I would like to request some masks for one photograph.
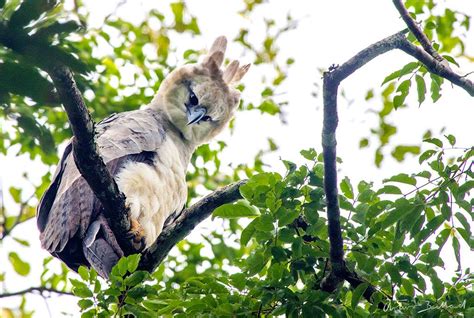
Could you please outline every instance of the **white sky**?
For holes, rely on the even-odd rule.
[[[267,137],[271,136],[281,148],[277,152],[266,157],[273,170],[282,171],[283,167],[279,161],[279,157],[301,163],[299,153],[301,149],[313,147],[320,151],[320,136],[322,124],[322,99],[311,97],[315,82],[322,84],[318,68],[326,68],[332,64],[341,64],[360,50],[373,43],[404,28],[403,24],[391,2],[376,0],[354,1],[347,0],[321,1],[308,0],[292,1],[275,0],[268,6],[262,6],[257,9],[251,21],[235,14],[243,7],[241,1],[191,0],[188,5],[191,12],[197,16],[203,36],[175,45],[187,48],[192,45],[197,49],[209,46],[215,37],[223,34],[230,38],[234,38],[241,26],[250,26],[257,31],[249,39],[254,43],[262,42],[264,36],[263,17],[272,18],[282,21],[289,11],[295,19],[300,20],[298,28],[284,36],[279,43],[283,59],[294,57],[296,61],[283,88],[278,89],[290,103],[286,109],[288,125],[282,125],[278,119],[255,112],[238,113],[236,117],[236,128],[232,137],[227,131],[222,138],[230,145],[222,155],[223,165],[251,162],[256,151],[267,148]],[[392,160],[386,160],[381,169],[375,169],[373,162],[373,149],[361,151],[358,147],[360,138],[367,136],[370,128],[376,126],[376,117],[369,111],[381,108],[377,98],[367,104],[364,99],[367,89],[373,88],[380,92],[380,84],[386,75],[412,60],[400,52],[391,52],[373,61],[350,77],[341,86],[351,103],[339,99],[338,155],[344,160],[339,177],[349,176],[354,184],[361,179],[378,182],[400,170],[413,171],[418,168],[417,159],[409,158],[401,165]],[[413,107],[398,111],[390,119],[398,128],[398,134],[393,139],[394,144],[402,143],[419,144],[422,135],[428,128],[437,134],[442,127],[457,137],[459,146],[472,146],[474,133],[474,103],[467,93],[457,87],[451,88],[446,84],[442,91],[443,97],[434,105],[426,101],[421,108]],[[6,255],[15,245],[21,257],[31,261],[47,255],[39,246],[37,229],[33,220],[15,229],[14,234],[24,237],[26,232],[33,247],[23,251],[18,244],[9,240],[3,244],[9,248],[0,251],[0,272],[8,270],[7,288],[11,291],[39,284],[39,271],[33,265],[32,272],[26,279],[11,274]],[[44,167],[37,162],[30,162],[26,157],[18,158],[12,155],[1,157],[0,176],[3,180],[3,189],[20,184],[21,174],[27,170],[31,173],[30,179],[36,182],[44,172]],[[130,1],[118,11],[120,15],[139,20],[145,11],[152,7],[167,8],[168,1],[144,1]],[[244,97],[258,101],[262,87],[260,83],[263,74],[253,68],[244,81],[247,88]],[[76,299],[63,296],[59,302],[54,297],[48,302],[53,317],[59,316],[61,312],[77,313]],[[93,7],[93,21],[98,21],[115,7],[117,0],[92,1],[88,0],[87,4]],[[48,313],[45,304],[40,296],[29,296],[29,305],[37,311],[37,317],[45,317]],[[470,0],[456,0],[447,2],[450,7],[468,13],[474,13],[474,2]],[[236,49],[236,45],[230,44],[227,56],[250,62],[250,57]],[[469,54],[474,56],[474,34],[472,30],[465,40]],[[454,257],[449,253],[442,258],[448,263],[447,273],[455,268]],[[474,65],[461,60],[463,73],[474,71]],[[16,301],[12,299],[0,299],[0,308]],[[464,244],[464,260],[474,256]],[[213,227],[211,221],[206,221],[200,229]],[[195,232],[191,237],[198,239],[199,235]],[[412,93],[408,101],[415,101]],[[7,200],[7,207],[11,207],[11,200]]]

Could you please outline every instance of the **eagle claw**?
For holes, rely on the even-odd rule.
[[[131,218],[130,221],[131,226],[127,234],[126,233],[126,238],[130,240],[133,247],[137,252],[141,252],[145,247],[146,242],[145,241],[145,234],[143,229],[139,222],[135,219]]]

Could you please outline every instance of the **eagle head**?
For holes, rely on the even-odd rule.
[[[201,63],[185,65],[174,70],[164,79],[150,106],[155,109],[164,111],[170,122],[179,132],[182,138],[187,142],[195,146],[205,143],[220,132],[230,120],[240,101],[240,92],[234,87],[249,69],[250,63],[239,67],[239,62],[234,60],[223,70],[219,69],[223,62],[227,43],[226,38],[222,36],[216,39],[209,52]]]

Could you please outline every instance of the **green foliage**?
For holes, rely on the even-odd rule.
[[[388,120],[393,111],[407,106],[405,101],[410,94],[415,92],[414,88],[416,85],[416,96],[420,107],[429,97],[434,104],[441,98],[444,79],[430,72],[420,63],[413,60],[397,70],[392,72],[383,79],[382,84],[383,88],[380,94],[383,102],[381,109],[377,111],[379,125],[371,129],[370,134],[375,140],[371,144],[377,144],[374,159],[375,163],[379,168],[385,158],[384,149],[388,146],[390,141],[397,133],[397,127]],[[416,21],[422,21],[423,31],[433,43],[433,47],[451,64],[458,66],[456,59],[464,58],[471,59],[464,51],[463,37],[470,29],[470,16],[464,13],[447,9],[439,11],[438,2],[430,0],[409,0],[404,3]],[[396,161],[403,161],[408,153],[416,155],[420,152],[416,145],[394,145],[391,154]],[[360,140],[360,148],[366,147],[372,138],[365,137]],[[414,36],[410,32],[408,39],[416,43]],[[374,92],[371,88],[368,92],[370,96],[374,96]]]
[[[83,310],[83,317],[131,313],[140,317],[158,315],[183,317],[192,315],[219,316],[225,315],[250,316],[260,314],[268,316],[280,315],[310,317],[316,312],[336,317],[394,315],[411,316],[422,312],[429,316],[438,316],[443,311],[452,315],[467,314],[472,303],[472,275],[469,268],[459,268],[453,285],[439,279],[436,269],[445,266],[439,255],[451,240],[455,259],[460,259],[460,238],[470,247],[474,247],[470,225],[467,219],[472,211],[453,212],[473,205],[465,200],[467,192],[474,188],[474,183],[464,177],[473,176],[469,165],[474,155],[473,149],[467,149],[454,160],[446,158],[443,148],[436,148],[431,161],[425,162],[426,170],[411,175],[402,173],[386,179],[379,190],[371,183],[361,181],[355,188],[347,176],[341,183],[340,199],[348,266],[361,274],[364,280],[378,287],[380,294],[374,297],[385,295],[386,308],[382,310],[364,300],[362,295],[369,284],[362,284],[353,290],[342,284],[334,295],[323,292],[319,286],[328,269],[329,248],[325,209],[324,193],[321,187],[322,159],[313,148],[302,152],[308,164],[300,166],[286,161],[287,171],[284,176],[276,173],[255,174],[240,191],[248,203],[240,202],[222,207],[213,216],[228,219],[253,217],[252,222],[237,222],[242,225],[239,247],[224,246],[224,251],[214,245],[212,254],[209,258],[201,254],[203,245],[184,244],[188,260],[168,273],[165,268],[176,261],[173,257],[152,275],[145,272],[135,272],[138,256],[123,257],[114,268],[109,282],[99,288],[97,275],[82,268],[78,270],[83,282],[72,280],[74,294],[80,296],[79,305]],[[199,274],[190,269],[201,262],[212,259],[214,266],[205,269]],[[226,259],[236,270],[230,275],[219,264]],[[443,162],[442,170],[432,162]]]

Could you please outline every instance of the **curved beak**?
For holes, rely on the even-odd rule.
[[[187,125],[190,125],[195,123],[199,123],[200,120],[206,115],[207,111],[207,109],[206,108],[199,105],[197,106],[191,107],[187,107],[187,111],[186,112],[188,121]]]

